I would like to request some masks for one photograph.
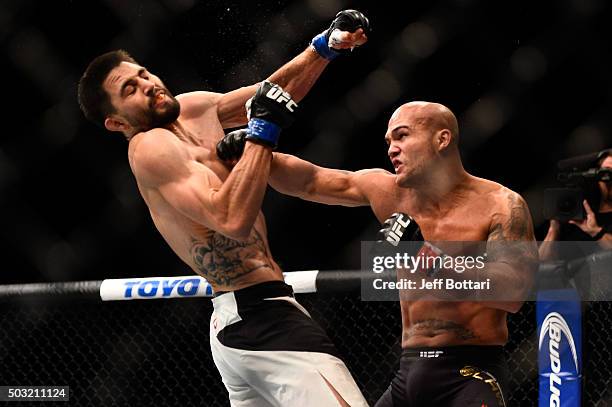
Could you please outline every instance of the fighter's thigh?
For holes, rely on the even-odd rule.
[[[250,352],[242,356],[246,366],[253,366],[246,379],[252,387],[267,398],[272,397],[275,401],[275,405],[281,406],[296,405],[294,406],[311,405],[314,401],[318,407],[339,406],[337,394],[349,405],[353,407],[367,406],[365,399],[343,362],[339,359],[327,354],[312,352],[277,351],[275,352]]]

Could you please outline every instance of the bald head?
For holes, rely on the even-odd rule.
[[[396,109],[389,121],[389,129],[398,124],[408,120],[413,123],[423,126],[433,132],[446,129],[450,131],[452,136],[451,145],[457,147],[459,132],[457,119],[450,109],[441,104],[421,101],[414,101],[404,104]]]

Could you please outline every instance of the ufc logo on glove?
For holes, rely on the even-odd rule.
[[[296,103],[291,99],[291,95],[287,92],[283,91],[280,87],[276,86],[270,88],[268,92],[266,93],[266,97],[276,101],[276,102],[281,103],[287,102],[285,106],[290,112],[294,112],[295,108],[297,107],[297,103]]]
[[[403,235],[405,228],[410,224],[410,218],[406,217],[401,213],[395,220],[387,236],[387,241],[396,247],[398,245]]]

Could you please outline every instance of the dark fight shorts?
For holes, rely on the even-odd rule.
[[[438,348],[409,348],[402,351],[400,367],[388,389],[378,401],[374,407],[446,406],[451,407],[506,407],[507,370],[502,346],[456,346]]]

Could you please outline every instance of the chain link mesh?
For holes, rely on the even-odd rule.
[[[583,390],[586,396],[582,398],[587,401],[589,406],[603,407],[612,405],[612,340],[611,336],[612,310],[612,302],[592,302],[585,305],[583,315],[584,338],[583,367]]]
[[[189,299],[104,303],[90,301],[14,302],[0,304],[2,327],[0,331],[0,385],[69,385],[71,390],[71,405],[85,406],[132,405],[202,406],[228,406],[226,392],[211,358],[208,341],[208,324],[212,308],[209,299]],[[307,294],[298,296],[299,300],[323,326],[337,346],[368,401],[373,404],[388,386],[399,362],[401,324],[399,304],[395,302],[362,302],[356,294],[330,295]],[[534,303],[526,303],[519,313],[509,316],[510,341],[506,347],[510,376],[509,406],[533,406],[537,404],[537,356],[535,312]],[[585,367],[584,406],[604,406],[610,400],[612,381],[612,354],[610,350],[609,326],[612,315],[612,303],[593,303],[585,307]]]

